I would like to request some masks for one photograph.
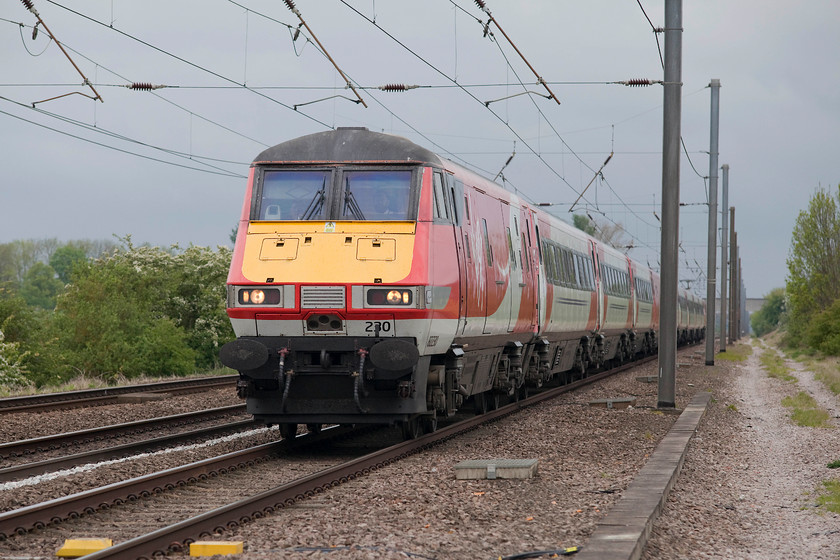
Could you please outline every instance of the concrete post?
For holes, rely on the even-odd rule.
[[[682,84],[681,70],[682,54],[682,0],[665,0],[664,74],[663,155],[662,190],[661,273],[658,408],[675,408],[675,388],[678,288],[678,250],[680,179],[681,94]]]
[[[718,148],[719,126],[719,99],[720,83],[719,79],[712,79],[709,85],[711,89],[710,130],[709,187],[708,233],[707,252],[707,293],[706,306],[713,311],[707,313],[706,322],[706,329],[707,335],[705,339],[705,364],[709,366],[714,365],[715,327],[716,278],[717,230],[717,200],[718,178]]]
[[[724,163],[722,172],[721,227],[722,225],[721,240],[721,264],[720,287],[721,300],[720,313],[720,337],[719,348],[720,352],[726,352],[727,320],[727,295],[728,286],[727,282],[728,224],[728,187],[729,165]]]

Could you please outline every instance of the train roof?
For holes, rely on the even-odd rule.
[[[344,128],[307,135],[281,143],[265,150],[254,159],[254,164],[297,162],[337,162],[341,163],[362,162],[400,162],[427,163],[439,166],[443,165],[442,159],[433,152],[399,136],[374,132],[362,127]]]

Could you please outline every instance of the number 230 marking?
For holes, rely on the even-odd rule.
[[[365,332],[372,333],[380,332],[385,333],[391,332],[392,328],[392,324],[391,321],[366,321]]]

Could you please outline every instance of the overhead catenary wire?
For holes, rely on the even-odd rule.
[[[54,0],[45,0],[48,2],[67,11],[94,23],[98,24],[154,50],[199,70],[214,76],[222,80],[242,88],[298,114],[303,116],[310,120],[319,124],[328,129],[333,129],[333,126],[303,112],[296,111],[290,106],[276,99],[235,80],[163,49],[130,34],[114,26],[98,20],[92,17],[72,9],[59,3]]]
[[[355,13],[373,25],[387,36],[436,72],[448,80],[453,82],[454,86],[460,88],[474,100],[483,104],[478,98],[446,74],[399,40],[372,19],[363,14],[357,9],[349,4],[344,0],[339,0]],[[581,194],[560,174],[527,142],[499,115],[489,107],[485,107],[499,120],[522,142],[526,145],[531,152],[556,176],[562,180],[575,194]],[[595,170],[591,167],[576,154],[555,129],[555,133],[561,141],[580,162],[594,173]],[[511,66],[503,51],[501,51],[509,67]],[[618,225],[615,221],[606,216],[604,217],[614,224]],[[618,196],[606,180],[605,182],[609,188]],[[454,2],[450,0],[458,9],[464,10]],[[505,183],[510,183],[503,175],[502,177]],[[633,215],[639,216],[634,212],[628,208]],[[628,234],[635,238],[629,231]],[[520,85],[524,85],[520,79]],[[498,44],[498,41],[493,41]],[[534,204],[537,203],[530,201]],[[645,223],[642,218],[642,222]],[[546,119],[547,122],[551,123]]]
[[[28,54],[34,57],[38,57],[45,53],[53,41],[51,36],[47,44],[45,45],[42,51],[38,53],[33,53],[26,44],[26,40],[23,36],[23,29],[25,26],[22,22],[19,25],[19,31],[21,39],[21,42]],[[38,22],[33,28],[32,39],[34,42],[37,38],[38,33],[37,30]],[[73,84],[68,87],[74,87],[79,84]]]
[[[37,104],[56,99],[70,95],[79,94],[94,100],[104,101],[95,88],[81,70],[76,64],[43,20],[34,6],[31,0],[21,0],[24,6],[37,18],[38,22],[44,29],[77,71],[83,80],[83,84],[88,86],[94,94],[94,98],[80,92],[74,92],[32,103],[33,107]],[[33,40],[35,33],[33,30]]]
[[[234,174],[229,172],[218,172],[177,163],[133,152],[102,143],[41,124],[7,112],[0,110],[0,114],[2,114],[27,123],[70,137],[102,147],[126,154],[174,166],[197,171],[219,175],[238,178],[244,178],[247,176]]]
[[[240,137],[265,147],[269,147],[269,144],[251,137],[189,109],[164,97],[151,90],[151,95],[164,102],[206,122],[211,124]],[[71,47],[66,47],[71,51],[106,71],[128,82],[128,79],[111,69],[93,60]],[[125,84],[115,84],[114,87],[118,87],[132,89]],[[152,87],[152,89],[161,89]],[[141,92],[146,90],[137,90]],[[171,86],[163,86],[167,88]]]
[[[579,196],[575,204],[583,197],[584,193],[596,178],[600,176],[609,189],[623,203],[625,202],[612,187],[608,181],[603,177],[602,170],[610,160],[614,154],[613,149],[602,166],[597,172],[582,159],[566,142],[547,117],[543,114],[541,109],[531,97],[536,110],[544,119],[556,136],[569,151],[586,167],[595,174],[583,192],[578,193],[573,189]],[[506,61],[523,88],[526,88],[518,74],[512,67],[503,50],[498,42],[494,41],[497,45],[502,56]],[[630,208],[626,207],[630,212],[646,225],[651,226]],[[605,215],[603,216],[616,225],[619,225],[614,221]],[[633,84],[644,80],[632,80]],[[626,82],[613,82],[616,83],[626,84]]]
[[[551,98],[555,100],[557,104],[561,104],[559,100],[549,87],[543,78],[539,74],[516,46],[491,13],[483,0],[473,0],[479,8],[486,13],[489,19],[488,26],[491,21],[519,55],[531,71],[533,72],[537,79],[537,83],[542,85],[548,92]],[[485,28],[485,35],[488,34],[487,28]]]
[[[452,78],[421,56],[408,46],[386,30],[375,21],[365,15],[345,0],[338,0],[352,11],[375,27],[434,71],[457,86],[475,101],[484,106],[484,102],[479,99],[471,92],[459,84]],[[514,136],[530,150],[551,172],[568,186],[574,193],[579,194],[577,190],[556,170],[508,123],[497,113],[490,108],[486,107],[499,121],[511,131]]]
[[[240,178],[246,176],[240,174],[236,174],[217,166],[206,163],[203,160],[247,166],[247,162],[238,162],[191,154],[157,146],[105,129],[100,126],[94,126],[71,118],[46,111],[36,107],[31,107],[0,95],[0,100],[34,111],[40,114],[81,128],[85,130],[154,150],[169,154],[178,157],[190,160],[210,168],[219,174]],[[76,138],[85,139],[74,135],[69,135]],[[140,155],[131,152],[120,150],[135,155]],[[34,121],[26,121],[37,125]],[[56,129],[44,127],[60,132]]]
[[[308,31],[323,53],[333,65],[336,70],[342,77],[345,81],[347,88],[351,89],[358,99],[358,103],[361,103],[365,108],[369,107],[367,105],[354,86],[320,42],[304,19],[292,0],[284,0],[284,2],[289,9],[298,17],[301,23]],[[295,106],[296,111],[297,106]]]
[[[661,46],[659,39],[659,34],[665,31],[661,28],[658,28],[654,25],[641,2],[641,0],[636,0],[643,14],[650,25],[654,33],[659,54],[660,62],[663,69],[664,69],[664,59]]]

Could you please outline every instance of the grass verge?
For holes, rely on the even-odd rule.
[[[721,352],[716,355],[716,358],[720,360],[734,362],[739,362],[744,361],[751,355],[753,350],[751,345],[747,344],[737,344],[728,346],[725,352]]]
[[[223,367],[196,372],[192,375],[182,376],[141,376],[129,378],[119,376],[112,382],[107,382],[99,378],[87,376],[82,374],[60,385],[39,387],[41,388],[28,387],[19,389],[12,389],[5,387],[0,387],[0,398],[23,396],[80,390],[105,388],[114,386],[135,385],[195,377],[206,377],[228,375],[238,373],[234,370]]]
[[[786,397],[782,400],[782,405],[792,409],[791,419],[798,425],[808,427],[831,427],[829,420],[830,417],[828,411],[820,407],[816,401],[809,395],[801,390],[797,395]]]
[[[832,512],[836,513],[840,513],[840,480],[827,480],[822,482],[823,488],[817,499],[817,503]]]
[[[790,374],[790,370],[785,364],[784,359],[774,350],[770,349],[763,352],[760,359],[761,364],[767,371],[769,377],[775,378],[790,382],[796,382],[797,378]]]
[[[826,357],[821,359],[810,359],[804,362],[810,370],[814,372],[814,377],[823,384],[836,395],[840,395],[840,358],[836,357]]]

